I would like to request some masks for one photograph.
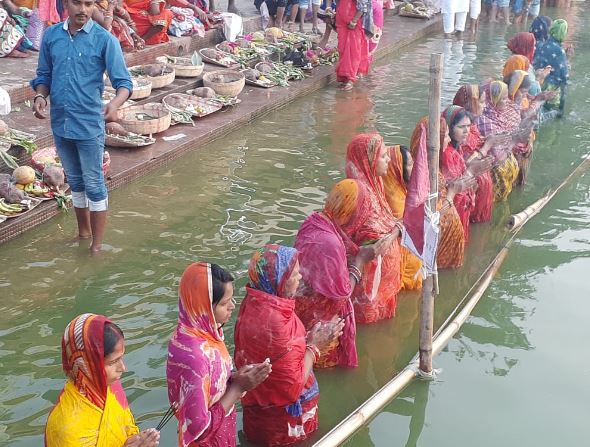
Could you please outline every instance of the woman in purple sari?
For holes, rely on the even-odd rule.
[[[234,405],[245,392],[254,388],[267,378],[272,369],[268,362],[245,366],[232,374],[233,364],[225,344],[221,326],[228,321],[234,308],[232,277],[228,272],[215,264],[193,263],[183,273],[179,288],[179,321],[168,346],[167,376],[169,402],[178,406],[176,416],[179,422],[178,433],[178,445],[183,447],[236,446],[236,416]]]

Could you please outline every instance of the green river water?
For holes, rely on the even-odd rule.
[[[64,327],[76,314],[91,312],[109,315],[126,333],[128,372],[122,380],[140,427],[154,427],[168,406],[165,377],[166,345],[177,319],[177,284],[186,264],[200,259],[218,263],[236,273],[238,302],[242,297],[247,262],[253,250],[269,241],[290,244],[304,217],[322,206],[327,189],[343,176],[346,144],[359,129],[378,129],[389,143],[407,143],[416,121],[427,112],[427,67],[431,51],[444,52],[443,106],[449,103],[459,85],[497,76],[506,57],[505,41],[517,28],[482,26],[476,42],[444,42],[437,36],[416,42],[401,54],[378,61],[371,75],[349,94],[329,88],[295,102],[143,179],[112,192],[107,242],[109,250],[98,258],[89,258],[86,247],[70,242],[76,228],[73,215],[62,216],[0,247],[0,446],[41,446],[45,419],[64,382],[61,366],[60,341]],[[582,445],[589,437],[590,368],[585,341],[590,340],[588,292],[584,274],[589,271],[589,176],[581,176],[561,192],[521,231],[499,274],[467,323],[434,364],[444,370],[439,382],[413,384],[347,443],[352,446],[391,446],[404,445],[444,446],[531,445]],[[574,3],[567,15],[575,44],[566,120],[546,124],[539,132],[528,184],[513,193],[508,202],[497,206],[492,224],[474,225],[464,268],[440,274],[441,295],[436,300],[436,322],[440,325],[492,259],[508,235],[502,227],[510,212],[521,210],[567,176],[590,146],[590,45],[589,14],[583,11],[584,3]],[[357,407],[407,364],[417,349],[418,293],[401,295],[395,319],[358,329],[359,369],[318,372],[321,391],[319,437]],[[171,423],[163,430],[161,446],[175,446],[175,423]],[[233,323],[225,335],[233,352]]]

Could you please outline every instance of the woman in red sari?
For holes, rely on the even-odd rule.
[[[439,158],[440,169],[444,177],[447,182],[452,181],[466,175],[470,175],[467,169],[467,165],[464,158],[462,147],[469,137],[471,121],[465,109],[459,106],[451,105],[442,114],[448,127],[450,142],[445,146],[440,148],[440,160]],[[453,201],[460,218],[464,231],[464,235],[465,245],[469,240],[469,233],[470,215],[475,203],[475,192],[472,190],[467,190],[463,192],[455,194]]]
[[[338,32],[338,49],[340,57],[336,68],[337,80],[341,83],[344,90],[349,90],[353,88],[353,84],[359,74],[364,75],[368,73],[370,61],[369,50],[369,40],[374,36],[374,27],[371,0],[341,0],[338,4],[336,19],[336,28]]]
[[[366,264],[362,271],[362,276],[352,295],[357,323],[367,324],[394,317],[398,293],[401,288],[401,253],[399,240],[401,224],[393,215],[386,198],[382,178],[388,173],[389,152],[379,134],[361,134],[356,136],[348,146],[346,161],[346,174],[348,178],[356,180],[359,185],[359,190],[367,193],[359,195],[354,205],[355,213],[350,222],[343,226],[343,229],[353,242],[359,246],[378,241],[375,247],[377,258]]]
[[[341,318],[344,322],[343,334],[322,352],[316,367],[324,368],[337,366],[352,367],[358,366],[356,346],[356,326],[353,307],[350,297],[354,288],[359,281],[359,275],[366,262],[373,259],[374,251],[372,247],[358,247],[346,234],[342,229],[351,219],[355,210],[353,204],[357,202],[360,188],[355,180],[342,180],[334,186],[327,196],[324,209],[309,216],[303,223],[296,236],[295,247],[298,251],[304,285],[300,290],[296,299],[296,312],[308,331],[319,322],[326,323]],[[347,256],[351,259],[349,263]]]
[[[475,179],[462,177],[449,182],[445,181],[443,174],[439,171],[438,180],[439,196],[436,209],[440,212],[440,231],[437,256],[437,265],[439,269],[462,267],[464,260],[465,236],[462,223],[454,203],[454,195],[475,187]],[[419,121],[412,134],[410,144],[411,155],[415,158],[423,135],[427,138],[428,126],[428,118],[424,117]],[[446,121],[441,117],[440,128],[440,148],[447,147],[450,141]]]
[[[241,305],[235,331],[235,364],[239,368],[252,363],[261,363],[269,359],[273,370],[265,381],[242,398],[244,432],[249,442],[265,446],[287,445],[302,441],[318,428],[318,411],[319,389],[313,371],[313,366],[320,357],[320,350],[342,334],[343,322],[314,327],[307,335],[304,325],[295,313],[295,295],[301,278],[297,253],[295,249],[274,244],[269,244],[254,253],[248,271],[250,281],[246,289],[247,293]]]
[[[485,103],[485,93],[481,91],[478,85],[462,85],[454,97],[453,104],[462,107],[468,112],[471,119],[471,124],[468,136],[461,146],[462,153],[466,161],[482,159],[487,156],[495,140],[491,138],[485,139],[482,137],[476,124],[475,119],[482,114]],[[490,171],[485,171],[476,178],[478,187],[475,193],[475,203],[470,215],[471,222],[489,222],[492,217],[494,199],[493,194],[493,181]]]

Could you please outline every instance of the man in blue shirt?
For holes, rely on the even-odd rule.
[[[91,19],[95,0],[64,0],[69,17],[66,21],[52,26],[45,31],[40,49],[37,76],[30,84],[37,93],[33,101],[33,112],[38,119],[46,119],[47,99],[50,95],[51,126],[56,147],[72,191],[73,203],[78,224],[78,236],[83,239],[92,238],[91,252],[100,251],[104,234],[108,205],[107,191],[102,170],[104,147],[104,121],[116,121],[118,108],[127,100],[132,91],[132,84],[118,40]],[[103,75],[106,70],[117,95],[103,108],[102,97],[104,86]]]

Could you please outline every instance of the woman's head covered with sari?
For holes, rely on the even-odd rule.
[[[45,431],[45,447],[57,447],[83,445],[122,447],[130,437],[139,432],[128,406],[127,400],[119,379],[125,368],[123,361],[124,348],[122,331],[105,316],[87,313],[77,316],[67,325],[62,340],[62,365],[68,379],[53,410],[49,414]]]
[[[441,115],[444,119],[448,128],[449,136],[453,147],[458,148],[462,141],[458,142],[455,138],[455,134],[454,129],[463,119],[468,118],[469,120],[469,127],[471,123],[471,119],[466,109],[460,106],[456,105],[451,105],[445,109]],[[441,147],[441,152],[446,148]],[[442,163],[443,158],[441,156],[440,162]]]
[[[568,30],[568,24],[566,20],[562,19],[558,19],[553,22],[549,31],[550,36],[558,42],[561,43],[565,40]]]
[[[535,36],[537,42],[544,42],[548,39],[549,35],[549,30],[552,24],[552,19],[546,16],[537,16],[533,21],[530,28],[530,32]]]
[[[525,56],[519,55],[511,55],[507,60],[504,66],[502,74],[504,79],[505,78],[515,71],[518,70],[522,70],[526,72],[529,70],[530,65],[530,61]]]
[[[482,100],[481,95],[483,92],[478,85],[474,84],[469,85],[462,85],[457,92],[453,100],[453,104],[462,107],[474,117],[480,115],[483,111]]]
[[[104,408],[108,386],[105,369],[104,334],[105,325],[112,324],[110,320],[103,316],[87,313],[76,317],[66,327],[62,340],[62,363],[63,369],[68,378],[73,382],[79,392],[99,408]]]
[[[253,289],[259,290],[268,294],[280,297],[286,297],[286,285],[292,274],[298,261],[298,254],[296,249],[276,244],[267,244],[263,248],[257,249],[251,258],[248,269],[249,281],[248,286]]]
[[[357,179],[369,185],[373,191],[377,192],[383,190],[381,181],[377,172],[378,157],[386,150],[382,135],[376,134],[360,134],[355,136],[347,148],[346,165],[346,174],[349,179]]]
[[[219,326],[225,322],[217,322],[214,309],[216,303],[214,297],[214,290],[217,285],[212,275],[212,269],[226,271],[213,264],[200,262],[189,265],[185,270],[181,278],[179,286],[179,314],[178,321],[184,332],[216,342],[223,342],[223,332]],[[233,277],[227,273],[227,281],[222,281],[225,283],[233,281]]]
[[[495,80],[491,82],[487,87],[486,94],[487,92],[487,100],[488,104],[495,108],[500,108],[504,100],[508,97],[508,86],[504,82]]]
[[[169,343],[166,375],[167,379],[169,402],[179,405],[176,415],[179,422],[178,437],[178,445],[186,446],[201,438],[209,427],[214,425],[213,420],[223,420],[226,411],[220,406],[214,407],[225,393],[233,365],[232,361],[224,341],[224,334],[216,317],[215,306],[225,299],[226,284],[234,280],[230,274],[217,265],[201,262],[190,264],[183,273],[179,285],[179,314],[177,327]],[[235,441],[235,433],[226,435]],[[234,419],[232,429],[236,426]],[[233,307],[232,301],[230,312]]]
[[[534,34],[527,32],[519,32],[514,35],[507,43],[507,48],[515,54],[522,55],[528,58],[529,61],[533,60],[535,49],[536,40]]]
[[[331,190],[326,198],[324,208],[324,213],[331,219],[340,226],[343,226],[347,224],[355,213],[358,201],[359,191],[358,183],[354,180],[350,179],[346,179],[337,183]]]
[[[514,70],[505,80],[508,86],[508,96],[511,100],[515,100],[517,92],[521,89],[529,91],[530,83],[527,72],[522,70]]]

